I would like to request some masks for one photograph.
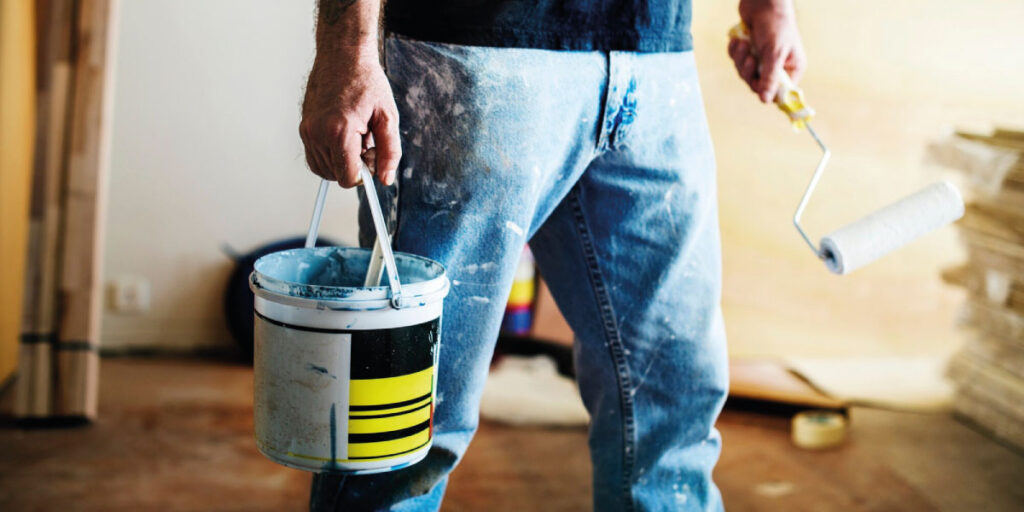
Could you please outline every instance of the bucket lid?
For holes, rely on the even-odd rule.
[[[390,289],[386,274],[379,286],[367,287],[363,285],[371,254],[370,249],[333,247],[317,247],[280,251],[261,257],[255,263],[250,282],[254,293],[274,301],[319,308],[325,307],[338,310],[363,310],[390,307]],[[415,307],[442,300],[448,294],[449,284],[444,267],[434,260],[408,253],[396,252],[394,256],[398,271],[402,278],[403,307]]]

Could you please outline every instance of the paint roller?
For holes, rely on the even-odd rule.
[[[832,154],[809,123],[816,112],[805,102],[802,90],[795,85],[785,71],[780,69],[777,73],[780,83],[779,91],[774,100],[779,109],[786,113],[795,129],[805,128],[822,151],[822,156],[802,197],[793,218],[794,225],[804,240],[831,272],[838,274],[847,274],[909,243],[927,233],[962,218],[964,205],[960,192],[950,182],[942,181],[930,185],[858,220],[844,226],[822,238],[816,246],[801,226],[800,218]],[[730,30],[729,38],[750,41],[749,29],[742,22]]]

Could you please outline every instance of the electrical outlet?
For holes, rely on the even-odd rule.
[[[146,312],[150,309],[150,282],[145,278],[133,276],[126,276],[110,281],[109,288],[110,307],[114,311],[120,313],[130,313],[134,314]]]

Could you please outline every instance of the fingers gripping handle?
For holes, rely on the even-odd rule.
[[[361,165],[360,175],[377,236],[375,247],[370,259],[370,274],[379,274],[380,270],[374,271],[374,266],[378,264],[376,260],[382,257],[388,277],[391,294],[390,302],[393,308],[400,309],[403,305],[401,286],[388,232],[374,184],[374,178],[367,166]],[[327,192],[330,181],[322,180],[318,191],[313,214],[306,240],[305,247],[309,248],[314,246],[317,238],[321,218]]]
[[[794,128],[802,128],[813,118],[815,111],[805,102],[802,91],[792,80],[788,73],[781,69],[772,70],[781,84],[774,100],[775,104],[788,116]],[[729,38],[749,42],[751,41],[749,28],[742,22],[729,29]],[[755,48],[751,47],[751,51],[753,54]]]

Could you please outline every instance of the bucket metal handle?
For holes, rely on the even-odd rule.
[[[360,175],[373,221],[377,237],[374,249],[370,259],[370,267],[368,275],[379,275],[378,260],[382,258],[388,276],[390,291],[390,303],[393,308],[400,309],[403,305],[401,287],[390,239],[374,184],[374,177],[364,163],[360,170]],[[310,248],[314,246],[317,238],[327,191],[331,182],[322,179],[317,195],[312,218],[305,242],[305,247]]]

